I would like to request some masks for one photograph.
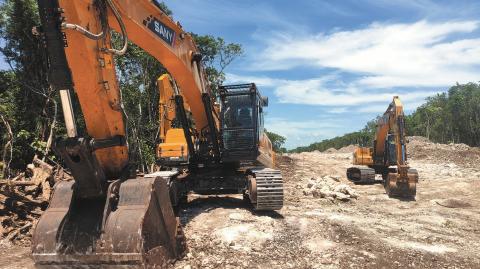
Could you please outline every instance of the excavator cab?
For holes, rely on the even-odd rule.
[[[397,147],[394,134],[388,134],[385,143],[385,154],[386,158],[385,163],[388,164],[392,165],[396,165],[397,161]]]
[[[222,149],[222,159],[224,162],[249,161],[255,161],[259,155],[259,145],[260,139],[263,134],[263,107],[268,105],[267,99],[261,96],[255,84],[246,84],[223,86],[220,87],[221,110],[221,131],[223,144]]]

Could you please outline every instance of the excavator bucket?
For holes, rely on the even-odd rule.
[[[185,253],[186,249],[184,237],[178,220],[175,216],[171,205],[168,186],[165,179],[161,177],[149,178],[141,177],[120,182],[116,181],[110,184],[108,191],[107,199],[75,199],[75,181],[62,181],[57,184],[49,207],[42,216],[37,224],[33,234],[32,251],[36,268],[167,268],[171,262]]]
[[[393,172],[389,173],[385,181],[385,189],[387,193],[390,197],[400,197],[410,199],[414,199],[416,195],[416,184],[418,181],[418,173],[416,169],[411,169],[406,166],[400,166],[397,172]]]

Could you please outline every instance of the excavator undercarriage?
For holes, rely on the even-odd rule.
[[[267,99],[261,96],[254,83],[246,84],[220,86],[221,109],[219,111],[221,129],[219,133],[221,140],[218,150],[221,154],[218,159],[209,159],[201,150],[209,147],[199,147],[199,151],[190,153],[195,156],[191,163],[186,167],[174,162],[182,156],[180,151],[170,151],[164,150],[183,143],[188,147],[184,136],[177,140],[165,141],[159,145],[157,164],[164,169],[172,171],[179,171],[185,168],[183,174],[176,175],[174,181],[176,186],[175,190],[182,190],[175,194],[171,192],[173,198],[172,202],[176,207],[186,194],[190,192],[207,195],[212,194],[244,194],[245,199],[250,202],[254,210],[280,210],[283,205],[283,181],[280,171],[273,168],[274,164],[274,154],[271,148],[271,143],[263,132],[263,107],[268,104]],[[168,139],[168,133],[176,130],[171,128],[165,135]],[[184,132],[186,136],[189,132]]]
[[[418,181],[418,172],[414,169],[406,167],[400,169],[394,168],[390,168],[387,170],[381,169],[377,173],[374,168],[356,167],[351,167],[347,169],[347,178],[355,184],[368,184],[383,183],[387,194],[391,197],[411,198],[416,196],[416,184]],[[376,174],[382,175],[382,181],[376,180]],[[408,173],[400,173],[399,170],[406,171]]]
[[[356,148],[353,154],[353,164],[357,166],[347,168],[347,178],[356,184],[373,184],[381,181],[376,181],[376,175],[381,175],[386,193],[391,197],[395,197],[411,199],[416,196],[416,185],[418,182],[418,172],[408,166],[405,133],[405,126],[403,110],[403,106],[398,97],[396,95],[383,116],[378,119],[377,124],[377,129],[373,147],[360,147]]]
[[[376,182],[375,177],[375,169],[370,168],[356,167],[351,167],[347,169],[347,178],[356,184],[372,184]]]

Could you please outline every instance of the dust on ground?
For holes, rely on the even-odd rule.
[[[174,268],[380,268],[480,268],[480,169],[477,164],[480,159],[480,149],[457,144],[447,145],[434,144],[422,138],[411,137],[409,147],[411,155],[410,166],[418,170],[420,181],[417,186],[417,196],[415,202],[388,198],[381,184],[369,185],[354,185],[345,178],[346,169],[351,166],[353,146],[323,153],[317,152],[284,155],[278,158],[278,167],[282,170],[285,186],[285,207],[278,212],[265,214],[253,212],[248,204],[243,201],[241,196],[189,196],[189,205],[180,211],[189,250],[187,256],[175,263]],[[28,249],[16,246],[5,250],[0,243],[0,264],[10,263],[9,267],[0,268],[31,268],[31,263],[28,259]]]
[[[196,197],[182,214],[190,252],[187,257],[176,263],[175,268],[480,268],[480,169],[478,165],[480,158],[480,149],[460,144],[440,145],[418,137],[410,137],[411,167],[418,169],[420,180],[417,186],[417,196],[415,201],[404,201],[388,198],[381,184],[369,185],[354,185],[346,179],[345,172],[351,165],[354,145],[337,150],[331,149],[324,153],[318,152],[285,155],[278,160],[278,166],[282,170],[285,182],[285,207],[277,214],[256,214],[238,197],[219,198],[215,197],[206,198]],[[354,191],[354,195],[344,200],[335,194],[335,188],[346,185]],[[321,190],[327,188],[333,195],[316,194],[310,190]]]

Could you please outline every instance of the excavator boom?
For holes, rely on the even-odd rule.
[[[233,87],[225,87],[222,108],[215,103],[201,64],[201,56],[190,34],[163,12],[157,0],[37,0],[42,26],[38,29],[41,33],[48,59],[50,85],[60,93],[68,138],[58,138],[53,149],[70,171],[75,180],[59,182],[55,187],[49,207],[41,217],[34,230],[32,244],[32,254],[37,268],[167,268],[171,262],[184,254],[186,250],[185,240],[179,220],[174,213],[174,207],[185,201],[188,191],[204,194],[221,193],[243,193],[256,210],[279,210],[283,205],[283,183],[280,171],[273,169],[274,155],[271,143],[263,131],[263,106],[267,105],[266,99],[261,97],[255,85],[249,83],[246,91],[233,93]],[[123,55],[127,51],[129,42],[133,42],[160,62],[170,73],[159,77],[158,84],[160,95],[160,143],[157,148],[158,162],[163,170],[147,175],[134,175],[128,155],[128,128],[115,66],[115,57]],[[86,134],[77,132],[72,96],[78,99],[86,125]],[[241,119],[249,125],[224,128],[222,121],[227,114],[234,120]],[[112,45],[111,29],[120,34],[123,45],[117,48]],[[225,135],[232,128],[243,134],[228,139]],[[241,94],[246,102],[235,103]],[[236,144],[237,139],[248,144]]]
[[[171,206],[169,180],[173,173],[168,171],[147,177],[131,177],[128,157],[127,132],[121,94],[116,76],[114,57],[125,53],[129,41],[138,45],[162,63],[171,74],[177,78],[178,87],[182,89],[196,124],[203,131],[196,134],[202,140],[207,133],[218,131],[218,119],[213,118],[210,125],[203,104],[198,102],[204,94],[208,94],[198,52],[191,36],[164,14],[155,1],[97,0],[38,0],[42,34],[50,68],[49,80],[53,88],[60,92],[68,134],[67,139],[58,139],[55,144],[55,152],[62,158],[74,177],[74,182],[60,182],[55,188],[50,206],[42,216],[34,231],[32,249],[34,259],[38,268],[65,268],[91,266],[142,268],[164,267],[172,260],[181,255],[185,249],[181,228]],[[80,104],[86,125],[86,134],[77,134],[71,98],[73,91]],[[120,48],[113,48],[111,43],[110,28],[121,34],[124,45]]]
[[[356,183],[375,183],[375,174],[382,175],[386,191],[389,196],[399,196],[411,198],[415,197],[416,191],[416,184],[418,181],[418,174],[416,170],[409,167],[407,161],[407,155],[403,106],[399,98],[395,96],[384,114],[377,122],[377,129],[373,148],[360,147],[355,149],[353,156],[353,164],[367,167],[352,167],[347,170],[347,177]]]

